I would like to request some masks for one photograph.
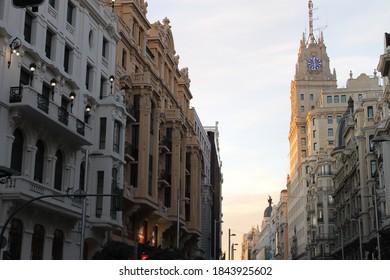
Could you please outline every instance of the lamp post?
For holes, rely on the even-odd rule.
[[[177,232],[176,243],[176,247],[179,251],[180,242],[179,244],[180,228],[180,205],[181,201],[189,201],[189,198],[183,197],[185,198],[181,198],[181,191],[179,186],[178,190],[177,199]]]
[[[233,243],[231,246],[231,248],[232,254],[231,252],[232,256],[232,260],[234,260],[234,252],[236,249],[234,247],[239,245],[237,243]]]
[[[379,227],[378,216],[377,199],[377,191],[375,187],[374,188],[374,195],[369,195],[364,197],[369,197],[373,198],[374,202],[375,219],[376,233],[377,244],[378,256],[378,260],[381,260],[381,255],[380,242]]]
[[[361,229],[361,221],[360,217],[357,219],[351,219],[352,222],[356,222],[358,223],[358,227],[359,241],[360,257],[361,260],[363,260],[362,242]]]
[[[79,259],[81,260],[83,259],[84,247],[85,232],[86,218],[86,211],[87,201],[86,197],[83,198],[82,213],[81,233],[80,248]],[[87,192],[88,174],[88,163],[89,153],[88,149],[86,149],[85,154],[85,163],[84,182],[84,188],[85,192]]]
[[[217,237],[217,226],[218,222],[220,224],[224,222],[220,219],[219,220],[215,219],[214,220],[214,258],[215,260],[219,259],[219,252],[217,255],[217,243],[216,245],[217,240],[216,235]],[[218,234],[219,236],[219,232],[220,232],[219,230]]]
[[[344,249],[343,238],[344,240],[343,235],[343,230],[341,226],[340,230],[341,244],[341,250],[342,256],[342,260],[344,260]]]
[[[231,258],[231,252],[230,254],[231,250],[230,252],[231,246],[231,238],[232,236],[236,236],[236,234],[232,233],[231,234],[231,230],[229,227],[228,234],[228,260],[232,259]]]

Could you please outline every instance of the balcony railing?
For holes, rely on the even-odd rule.
[[[69,138],[81,145],[91,144],[92,135],[92,131],[91,127],[86,125],[82,120],[77,119],[75,115],[71,114],[64,108],[60,107],[43,95],[35,91],[29,86],[10,87],[10,103],[11,109],[18,109],[23,115],[25,120],[32,119],[47,124],[51,124],[47,129],[51,128],[56,131],[61,130],[64,136]]]
[[[39,183],[25,178],[20,176],[13,176],[13,188],[4,188],[2,192],[3,198],[19,200],[22,196],[26,200],[34,199],[40,196],[49,195],[59,195],[59,197],[44,198],[44,202],[42,207],[47,207],[51,212],[53,208],[62,213],[67,213],[68,215],[77,217],[78,220],[81,214],[82,202],[79,198],[75,198],[71,196],[67,197],[63,196],[65,193],[43,185]]]

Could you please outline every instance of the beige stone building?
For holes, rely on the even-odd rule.
[[[152,255],[158,248],[183,251],[185,259],[199,256],[199,242],[201,234],[201,185],[210,183],[204,176],[210,176],[210,166],[205,164],[201,141],[209,141],[200,137],[199,129],[203,129],[195,112],[190,106],[191,95],[188,68],[179,69],[179,57],[176,53],[170,23],[168,19],[150,24],[146,17],[147,5],[142,1],[123,1],[115,4],[114,11],[118,19],[118,31],[121,37],[117,47],[116,89],[122,90],[127,110],[127,121],[125,142],[124,202],[123,217],[123,230],[114,232],[114,238],[126,242],[134,248],[134,253],[138,258],[141,251],[149,250]],[[206,152],[210,153],[210,146]]]
[[[312,1],[309,1],[309,37],[303,36],[298,55],[295,77],[291,85],[291,116],[289,140],[290,144],[290,172],[287,183],[288,195],[288,203],[289,259],[324,259],[341,258],[340,249],[340,245],[335,243],[339,229],[339,218],[343,211],[340,204],[346,203],[343,198],[337,196],[340,186],[344,184],[345,179],[340,179],[340,168],[351,168],[337,162],[333,156],[334,149],[339,147],[337,138],[346,136],[338,131],[349,101],[354,109],[354,133],[352,138],[359,148],[357,168],[361,177],[358,185],[352,184],[360,190],[357,195],[363,200],[356,201],[355,206],[360,203],[359,210],[364,212],[360,215],[366,215],[374,213],[365,196],[372,194],[369,190],[373,185],[373,178],[368,177],[367,172],[374,157],[373,153],[369,148],[369,139],[373,137],[375,129],[374,119],[377,101],[383,90],[376,72],[371,76],[363,74],[354,79],[352,72],[345,88],[337,88],[336,71],[330,71],[330,60],[327,54],[322,33],[317,39],[313,34]],[[366,217],[361,219],[367,245],[372,234],[371,221]],[[356,224],[348,225],[356,236],[357,229]],[[357,253],[350,252],[349,258],[355,258]],[[367,247],[367,255],[373,250]],[[349,216],[350,220],[357,217]]]

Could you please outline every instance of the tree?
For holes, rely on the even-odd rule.
[[[97,260],[126,260],[130,259],[132,251],[130,246],[128,244],[118,241],[108,241],[102,248],[101,250],[96,252],[93,257],[92,259]]]

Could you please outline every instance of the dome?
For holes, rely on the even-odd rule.
[[[271,207],[272,201],[272,199],[269,195],[268,203],[269,203],[268,207],[264,210],[264,218],[270,218],[272,213],[272,205]]]

